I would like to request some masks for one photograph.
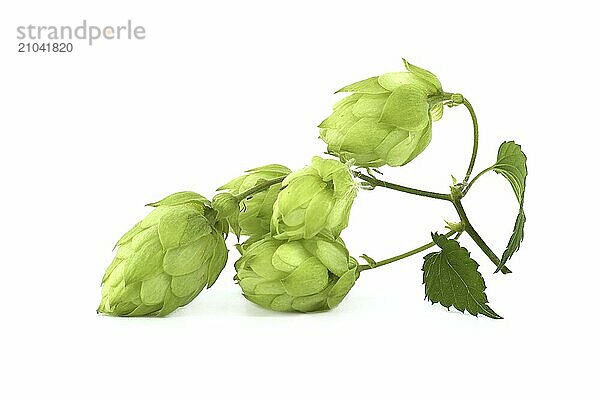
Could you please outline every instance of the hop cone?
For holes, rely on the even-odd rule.
[[[288,175],[282,183],[283,187],[274,203],[271,224],[271,234],[278,239],[292,239],[310,238],[320,234],[334,239],[338,237],[341,232],[348,224],[351,207],[356,196],[356,187],[351,174],[347,166],[337,160],[313,157],[311,165]]]
[[[345,160],[353,159],[355,165],[365,167],[378,167],[383,165],[398,166],[406,164],[422,152],[431,141],[432,129],[432,121],[437,121],[442,117],[443,107],[441,96],[443,92],[439,80],[430,72],[405,62],[407,72],[393,72],[354,83],[337,91],[354,93],[335,104],[333,113],[319,125],[321,139],[327,143],[329,152]]]
[[[262,236],[269,232],[272,213],[273,205],[281,188],[281,184],[277,184],[264,191],[253,195],[250,199],[244,200],[241,205],[241,210],[237,218],[237,222],[239,226],[241,234],[249,236]],[[269,180],[288,175],[291,171],[286,167],[281,165],[273,164],[249,170],[245,175],[236,178],[219,188],[218,190],[225,190],[233,195],[237,195],[255,186],[262,180]]]
[[[341,240],[333,241],[322,237],[285,242],[268,236],[250,244],[241,246],[242,257],[235,264],[237,272],[236,279],[247,299],[265,308],[277,311],[289,311],[309,312],[329,310],[337,306],[351,289],[358,277],[356,270],[357,261],[350,257],[346,248]]]
[[[137,224],[117,242],[118,252],[103,277],[102,298],[98,312],[119,316],[166,315],[178,308],[187,304],[196,297],[205,286],[210,287],[217,279],[227,260],[227,251],[221,225],[214,222],[214,212],[205,198],[193,192],[179,192],[150,205],[156,207],[147,217]]]

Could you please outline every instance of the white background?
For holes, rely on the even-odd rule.
[[[597,398],[598,362],[598,270],[596,228],[598,222],[598,102],[597,13],[588,2],[443,2],[256,2],[45,1],[2,2],[0,13],[0,124],[1,230],[1,398],[256,398],[267,399],[374,398]],[[364,274],[346,300],[332,312],[310,315],[288,315],[265,311],[247,302],[232,281],[235,251],[217,284],[167,319],[97,317],[101,276],[111,259],[113,242],[148,211],[142,205],[178,190],[195,190],[211,198],[215,188],[250,167],[276,162],[298,169],[324,150],[316,127],[339,97],[332,92],[350,82],[402,68],[401,56],[436,73],[447,91],[461,92],[474,104],[480,120],[481,140],[476,172],[493,163],[500,142],[515,139],[528,155],[526,237],[521,249],[510,262],[511,276],[494,275],[492,265],[465,234],[460,240],[481,265],[491,306],[506,319],[499,321],[451,312],[423,301],[421,255]],[[355,257],[365,252],[379,260],[429,241],[429,232],[443,229],[443,219],[457,220],[451,205],[382,189],[359,193],[344,238]],[[408,167],[384,169],[385,179],[434,191],[446,191],[452,174],[462,177],[470,154],[471,125],[465,108],[450,109],[435,127],[432,145]],[[79,25],[84,18],[96,25],[142,24],[147,30],[144,41],[97,42],[91,47],[77,40],[72,54],[17,54],[17,25]],[[464,204],[475,226],[497,252],[501,253],[512,229],[517,204],[507,182],[491,173],[475,185]]]

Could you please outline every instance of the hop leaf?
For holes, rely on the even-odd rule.
[[[527,172],[526,161],[527,159],[520,146],[513,141],[511,141],[502,143],[498,151],[497,160],[492,169],[506,178],[510,183],[519,204],[522,204],[524,196]]]
[[[503,253],[501,260],[501,265],[504,265],[512,256],[519,249],[524,237],[524,226],[526,219],[525,214],[522,207],[519,210],[514,226],[513,231],[510,238],[506,248]]]
[[[423,282],[425,286],[426,297],[433,303],[439,303],[448,308],[452,306],[462,312],[466,311],[475,316],[482,314],[491,318],[498,319],[502,318],[487,305],[488,301],[485,291],[486,286],[482,276],[478,271],[478,263],[470,258],[469,252],[455,240],[449,239],[443,235],[431,234],[436,245],[441,248],[441,251],[427,254],[424,258],[423,273]]]
[[[524,236],[524,227],[526,219],[523,206],[524,200],[527,171],[526,163],[527,159],[520,146],[513,141],[502,143],[499,149],[496,163],[492,167],[493,170],[503,176],[508,180],[519,203],[519,211],[515,222],[513,231],[506,248],[502,256],[500,265],[496,271],[504,271],[502,268],[505,264],[519,248]]]

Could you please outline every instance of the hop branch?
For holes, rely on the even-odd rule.
[[[363,272],[391,264],[433,248],[438,249],[425,255],[422,267],[426,298],[445,307],[497,319],[501,318],[488,304],[483,276],[478,270],[479,265],[457,240],[465,232],[495,266],[495,272],[510,273],[506,264],[520,247],[525,223],[524,195],[527,172],[525,155],[515,141],[501,143],[496,162],[472,177],[478,151],[479,127],[473,106],[462,94],[445,92],[438,78],[430,72],[404,61],[406,71],[388,73],[348,85],[337,91],[349,94],[334,105],[332,114],[319,125],[321,138],[327,145],[327,153],[334,158],[313,157],[311,164],[295,171],[276,163],[252,169],[222,186],[211,201],[194,192],[178,192],[150,205],[155,209],[117,242],[117,252],[102,280],[102,300],[97,312],[117,316],[166,315],[190,302],[205,288],[210,288],[219,277],[229,257],[225,239],[231,231],[237,236],[240,256],[235,263],[235,280],[248,300],[262,307],[276,311],[299,312],[327,311],[339,305],[352,289]],[[363,265],[352,256],[340,236],[349,223],[352,206],[359,188],[372,190],[379,187],[412,195],[450,202],[456,211],[458,222],[448,222],[446,234],[432,233],[432,240],[418,247],[379,261],[363,254]],[[454,179],[447,194],[414,188],[382,180],[373,174],[381,166],[397,167],[407,164],[424,151],[432,140],[434,123],[443,117],[444,107],[465,106],[473,123],[473,143],[464,178],[460,181]],[[498,173],[510,183],[520,206],[513,232],[501,257],[497,256],[477,231],[461,202],[478,179],[490,171]]]

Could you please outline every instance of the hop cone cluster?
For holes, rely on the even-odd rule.
[[[236,279],[247,299],[263,307],[277,311],[288,311],[311,312],[328,310],[337,306],[351,289],[357,279],[356,262],[349,254],[341,239],[334,241],[322,238],[303,239],[286,242],[269,236],[241,248],[242,257],[236,262]]]
[[[348,92],[353,93],[335,104],[333,113],[319,125],[321,139],[328,144],[328,151],[344,160],[354,160],[355,165],[365,167],[378,167],[383,165],[400,166],[410,162],[429,145],[432,135],[432,122],[441,119],[443,110],[443,91],[439,80],[430,72],[405,62],[407,72],[394,72],[360,81],[342,88],[337,92]]]
[[[259,197],[255,196],[245,201],[238,218],[243,233],[251,237],[238,248],[243,256],[236,262],[236,278],[246,298],[263,307],[279,311],[294,311],[307,312],[328,310],[338,305],[354,284],[358,276],[355,260],[351,258],[339,236],[348,223],[351,207],[356,195],[356,186],[347,165],[337,160],[314,157],[310,165],[294,172],[282,166],[272,165],[250,170],[248,174],[235,179],[222,188],[232,193],[238,194],[264,180],[280,177],[284,180]]]
[[[152,205],[155,209],[121,238],[116,245],[118,249],[102,280],[102,297],[98,312],[118,316],[163,316],[190,302],[205,288],[214,285],[226,263],[228,252],[225,241],[229,232],[236,233],[240,258],[235,262],[236,279],[246,299],[264,308],[285,312],[316,312],[329,310],[339,305],[352,288],[363,270],[382,266],[429,248],[429,244],[398,256],[378,262],[363,254],[368,265],[360,265],[351,256],[340,236],[348,225],[351,209],[359,187],[370,189],[380,186],[439,199],[451,199],[462,218],[459,223],[447,223],[451,231],[445,235],[433,234],[434,243],[442,250],[425,256],[424,281],[427,297],[434,302],[494,318],[499,317],[487,304],[483,279],[477,270],[477,264],[456,240],[468,224],[459,200],[470,186],[483,172],[494,170],[509,180],[521,205],[512,237],[500,261],[481,240],[475,240],[502,272],[510,271],[503,265],[519,247],[523,237],[524,214],[522,204],[526,174],[526,157],[513,141],[501,144],[496,163],[479,174],[465,186],[454,182],[449,196],[407,188],[376,179],[368,169],[372,167],[405,165],[423,152],[432,139],[432,123],[442,118],[444,105],[453,106],[464,104],[472,116],[476,145],[478,136],[477,122],[471,104],[458,93],[445,93],[436,75],[403,60],[407,71],[388,73],[357,82],[338,90],[350,94],[334,105],[333,113],[320,124],[320,137],[327,145],[328,153],[338,159],[312,158],[310,165],[295,171],[276,163],[252,169],[220,187],[211,201],[194,192],[178,192]],[[450,273],[456,277],[457,291],[468,292],[468,296],[446,296],[435,289],[448,283],[444,277]],[[465,179],[466,184],[473,169],[477,145],[474,149]],[[349,167],[366,168],[370,177]],[[437,273],[427,275],[433,267]],[[364,182],[355,183],[354,176]],[[477,236],[472,227],[471,236]]]
[[[215,282],[226,263],[228,252],[224,240],[223,225],[215,221],[215,211],[211,209],[210,202],[200,195],[190,192],[179,192],[151,205],[155,208],[149,215],[137,224],[118,241],[116,255],[103,277],[102,300],[97,312],[120,316],[166,315],[194,299],[205,287],[209,287]]]
[[[328,310],[337,306],[351,289],[359,275],[356,260],[351,257],[339,235],[348,225],[351,208],[357,193],[357,186],[347,165],[352,164],[360,167],[397,166],[406,164],[423,151],[431,141],[432,122],[441,119],[446,94],[434,74],[405,62],[407,71],[390,73],[351,84],[338,91],[352,93],[337,103],[332,114],[320,124],[320,137],[328,144],[328,152],[340,160],[314,157],[308,166],[293,172],[285,166],[272,164],[250,170],[219,188],[212,202],[193,192],[179,192],[153,204],[156,209],[123,236],[117,244],[118,250],[103,279],[102,298],[98,312],[119,316],[166,315],[191,301],[206,287],[210,287],[217,279],[227,260],[226,235],[231,231],[248,239],[238,247],[242,256],[236,263],[236,280],[248,300],[271,310],[308,312]]]

